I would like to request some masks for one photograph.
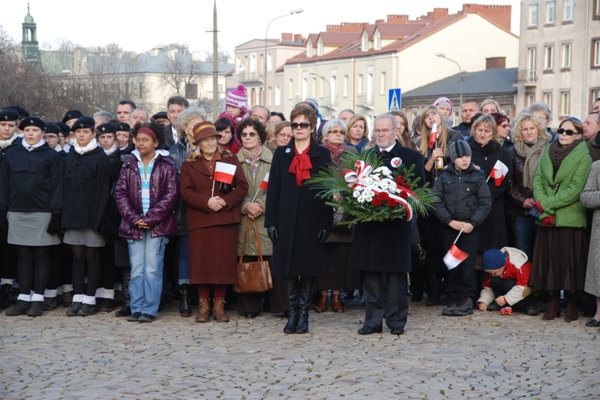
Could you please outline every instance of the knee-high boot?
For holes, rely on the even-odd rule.
[[[577,301],[577,297],[576,293],[567,293],[566,296],[566,310],[564,319],[566,322],[570,322],[574,321],[578,319]]]
[[[191,316],[190,292],[190,284],[182,284],[179,288],[180,299],[179,300],[179,312],[182,317],[187,317]]]
[[[127,317],[131,315],[129,285],[131,277],[131,272],[130,268],[124,268],[122,276],[123,298],[123,305],[121,309],[115,313],[115,317]]]
[[[310,304],[315,286],[315,279],[311,277],[301,277],[300,284],[300,293],[299,297],[300,301],[299,308],[300,314],[298,324],[296,329],[296,333],[303,334],[308,332],[309,328],[309,321],[308,323],[309,316]]]
[[[296,333],[299,317],[299,286],[298,277],[292,277],[287,279],[287,288],[289,307],[289,313],[288,320],[283,330],[287,334]]]

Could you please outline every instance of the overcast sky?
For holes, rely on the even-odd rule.
[[[17,42],[21,41],[21,27],[29,2],[31,14],[37,24],[38,40],[42,49],[57,48],[59,43],[66,40],[84,46],[96,46],[117,42],[124,50],[143,52],[157,46],[173,43],[187,44],[191,50],[207,53],[212,51],[212,30],[213,0],[179,0],[173,1],[143,0],[105,0],[97,2],[74,0],[5,0],[0,18],[0,24],[6,33]],[[512,5],[512,31],[518,35],[520,0],[474,0],[470,1],[444,0],[278,0],[263,1],[253,0],[217,0],[219,50],[233,53],[235,47],[252,39],[264,39],[267,26],[274,18],[289,13],[291,9],[303,8],[303,13],[284,17],[272,22],[268,31],[268,38],[280,38],[282,32],[298,33],[306,37],[311,33],[325,32],[327,24],[338,24],[342,22],[363,22],[372,23],[378,19],[385,19],[388,14],[407,14],[413,19],[437,7],[449,8],[450,14],[462,9],[462,3],[495,4]]]

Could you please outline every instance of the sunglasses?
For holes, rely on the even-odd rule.
[[[241,137],[254,137],[258,134],[255,132],[242,132],[241,135]]]
[[[333,129],[328,132],[328,133],[333,134],[340,134],[344,135],[345,133],[344,131],[336,129]]]
[[[291,123],[291,127],[293,130],[297,130],[299,128],[303,129],[307,129],[311,127],[311,124],[306,122],[299,123],[293,122],[295,123]]]
[[[557,131],[557,133],[560,135],[565,134],[569,136],[572,136],[578,134],[578,132],[570,129],[566,129],[560,128]]]

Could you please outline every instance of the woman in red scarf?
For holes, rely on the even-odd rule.
[[[304,182],[332,163],[330,153],[326,148],[320,146],[311,138],[316,129],[316,113],[308,104],[300,103],[292,111],[290,117],[293,137],[288,144],[277,148],[274,154],[270,172],[266,203],[265,227],[274,246],[271,265],[274,274],[287,281],[289,308],[289,319],[284,329],[284,333],[308,333],[308,313],[317,277],[325,268],[325,243],[333,221],[333,211],[331,207],[326,206],[324,200],[317,197],[318,191],[307,186]]]

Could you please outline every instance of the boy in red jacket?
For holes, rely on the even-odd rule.
[[[486,273],[483,283],[483,287],[477,302],[479,311],[496,311],[500,310],[500,315],[512,315],[512,310],[514,306],[517,311],[525,311],[527,304],[527,297],[531,292],[531,288],[527,286],[529,280],[531,269],[531,265],[526,254],[522,251],[516,248],[510,247],[504,247],[501,249],[492,249],[486,250],[483,254],[483,268]]]

